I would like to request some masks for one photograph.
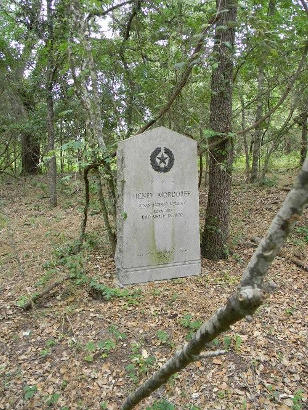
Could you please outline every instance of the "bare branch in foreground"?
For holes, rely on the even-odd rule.
[[[126,398],[121,410],[128,410],[134,408],[140,401],[148,396],[168,380],[170,376],[187,366],[191,362],[195,361],[195,357],[199,355],[206,345],[221,333],[227,330],[233,324],[247,316],[251,316],[262,303],[264,298],[263,285],[263,281],[269,267],[284,243],[291,229],[299,218],[308,202],[308,160],[307,158],[294,186],[286,198],[282,206],[274,219],[267,233],[260,243],[253,255],[243,275],[241,283],[238,289],[227,301],[224,307],[220,308],[208,321],[204,323],[194,335],[190,342],[185,344],[180,350],[144,383]]]

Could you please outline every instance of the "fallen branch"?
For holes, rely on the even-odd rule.
[[[150,378],[126,398],[121,410],[129,410],[133,408],[142,400],[148,396],[168,380],[170,376],[187,366],[191,362],[195,361],[195,357],[205,348],[207,344],[220,334],[229,329],[231,325],[244,318],[253,314],[262,303],[264,298],[263,285],[264,278],[272,262],[286,240],[292,228],[308,203],[308,160],[307,158],[293,188],[286,198],[281,208],[272,223],[267,233],[260,243],[243,274],[239,289],[227,300],[226,304],[215,313],[208,321],[203,324],[193,336],[190,342],[186,344]]]
[[[295,257],[290,257],[283,252],[283,250],[282,249],[279,253],[279,256],[284,258],[286,260],[293,263],[304,270],[308,272],[308,265],[307,265],[299,259]],[[252,246],[256,246],[260,243],[261,239],[256,237],[255,237],[251,239],[252,245]],[[288,190],[289,192],[289,189]]]
[[[195,360],[199,360],[212,357],[215,357],[226,354],[228,352],[225,350],[217,350],[215,351],[207,352],[206,354],[202,354],[198,356],[196,356]]]
[[[290,261],[294,263],[297,266],[301,268],[307,272],[308,272],[308,265],[307,265],[300,260],[296,258],[290,258]]]
[[[29,310],[33,308],[34,304],[38,302],[40,300],[55,288],[60,285],[64,282],[70,279],[71,279],[71,275],[67,275],[45,288],[42,292],[36,293],[23,305],[20,307],[24,310]]]

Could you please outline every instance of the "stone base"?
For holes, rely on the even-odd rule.
[[[170,279],[190,276],[195,275],[199,275],[201,272],[201,260],[195,261],[190,261],[182,263],[176,263],[150,267],[137,268],[133,269],[118,269],[118,277],[119,281],[122,285],[126,285],[145,282]]]

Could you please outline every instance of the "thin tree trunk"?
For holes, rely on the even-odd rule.
[[[162,385],[174,374],[196,360],[202,359],[199,353],[206,348],[207,344],[223,332],[229,329],[231,325],[244,318],[252,315],[263,302],[264,298],[263,283],[266,274],[272,262],[285,242],[292,228],[299,218],[308,202],[308,158],[304,164],[294,187],[288,195],[265,236],[254,253],[244,273],[238,290],[229,298],[224,306],[216,311],[212,317],[200,327],[189,342],[176,352],[174,356],[170,359],[151,377],[126,398],[121,410],[130,410]],[[212,355],[208,353],[205,357]]]
[[[101,207],[101,209],[105,225],[107,231],[108,239],[112,249],[112,253],[114,254],[116,246],[116,236],[112,229],[111,225],[110,224],[107,206],[105,200],[103,193],[101,178],[101,177],[99,172],[97,168],[96,177],[97,181],[98,195]]]
[[[204,229],[202,236],[202,242],[201,246],[202,256],[212,259],[219,259],[227,257],[227,243],[229,232],[229,220],[231,189],[231,171],[233,152],[233,145],[231,137],[226,138],[231,131],[232,121],[232,94],[233,62],[235,30],[234,28],[237,14],[237,3],[232,0],[223,0],[216,5],[220,12],[218,20],[216,24],[215,43],[213,53],[217,67],[212,69],[210,115],[210,128],[218,133],[214,138],[215,145],[209,149],[209,190]]]
[[[103,153],[106,149],[106,145],[103,133],[103,127],[101,109],[101,103],[99,89],[98,79],[93,56],[87,27],[88,21],[82,9],[82,4],[76,0],[72,0],[69,4],[70,11],[72,18],[72,22],[73,26],[71,32],[72,42],[74,37],[78,36],[81,44],[84,48],[85,52],[83,64],[80,76],[82,81],[79,81],[76,75],[73,55],[69,47],[69,58],[76,92],[82,103],[89,118],[86,119],[87,124],[87,129],[92,132],[94,138],[97,142],[99,147]],[[91,82],[91,90],[88,90],[85,76],[88,76]]]
[[[202,152],[200,152],[199,157],[199,177],[198,188],[200,189],[202,181],[203,171],[203,156]]]
[[[304,162],[307,155],[308,142],[307,135],[307,124],[308,112],[306,111],[307,112],[303,112],[301,116],[302,118],[302,129],[301,142],[300,161],[301,166]]]
[[[243,137],[244,148],[245,156],[245,164],[246,182],[250,181],[249,180],[250,174],[250,169],[249,150],[248,143],[246,134],[244,134]],[[240,98],[242,111],[241,109],[241,126],[242,130],[246,128],[246,124],[245,107],[244,99],[242,95],[241,93]]]
[[[64,171],[64,159],[62,146],[63,144],[63,130],[62,119],[60,122],[60,169],[61,175]]]
[[[16,140],[14,140],[14,174],[16,177],[17,173],[17,151],[16,144]]]
[[[53,55],[54,51],[53,46],[54,41],[53,34],[53,19],[52,0],[47,0],[47,14],[48,36],[48,44],[47,42],[48,50],[47,77],[47,94],[46,98],[47,100],[47,121],[48,143],[48,152],[54,151],[55,147],[54,113],[53,92],[54,61],[54,57]],[[53,208],[57,206],[57,198],[56,185],[57,173],[56,158],[54,154],[50,159],[48,163],[48,179],[50,200],[50,204]]]
[[[269,170],[269,168],[270,158],[272,154],[278,147],[282,140],[282,136],[284,133],[288,133],[293,124],[289,125],[289,124],[293,114],[295,107],[295,105],[293,105],[290,110],[290,112],[287,118],[281,127],[272,139],[272,144],[270,148],[268,149],[265,157],[263,166],[262,170],[262,174],[260,180],[261,182],[265,180],[266,175]]]
[[[133,116],[133,106],[135,90],[135,83],[131,74],[130,69],[125,56],[125,45],[128,40],[130,36],[130,32],[132,23],[137,14],[140,10],[142,1],[141,0],[137,0],[134,4],[126,26],[123,35],[123,40],[121,45],[119,54],[123,64],[124,70],[124,77],[126,81],[127,85],[126,94],[126,101],[124,115],[127,129],[126,134],[126,138],[130,137],[132,133],[133,129],[132,124]]]
[[[259,124],[256,128],[254,134],[252,154],[252,164],[251,169],[250,182],[256,182],[258,178],[258,174],[260,157],[261,148],[262,128],[262,124]],[[258,122],[262,118],[263,108],[263,99],[262,99],[264,83],[264,69],[263,65],[259,67],[258,80],[258,100],[256,112],[255,122]]]

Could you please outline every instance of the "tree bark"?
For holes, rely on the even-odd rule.
[[[250,181],[249,180],[250,174],[250,167],[249,154],[249,150],[247,138],[246,134],[244,134],[243,137],[244,148],[245,156],[245,164],[246,182]],[[242,130],[246,128],[246,123],[245,106],[244,99],[241,93],[240,97],[241,107],[241,126]]]
[[[222,0],[217,6],[220,13],[216,24],[215,39],[213,54],[215,61],[212,71],[211,87],[210,118],[210,128],[217,133],[213,139],[215,144],[209,151],[209,190],[204,229],[202,236],[201,252],[204,257],[215,260],[227,257],[227,243],[229,232],[229,218],[231,187],[231,171],[233,152],[232,137],[226,138],[231,131],[232,117],[232,94],[233,62],[235,30],[235,24],[237,12],[237,3],[232,0]]]
[[[46,45],[48,49],[47,76],[46,92],[47,112],[47,121],[48,143],[48,152],[54,151],[55,147],[54,113],[53,90],[54,62],[54,52],[53,23],[53,19],[52,0],[47,0],[47,14],[48,36],[48,40]],[[57,173],[56,158],[53,154],[48,163],[48,179],[50,200],[50,204],[53,208],[57,206],[57,198],[56,185]]]
[[[190,342],[186,344],[150,378],[126,398],[121,410],[129,410],[135,407],[140,401],[148,396],[168,380],[170,376],[182,369],[192,362],[200,359],[199,353],[206,348],[206,345],[221,333],[229,329],[231,325],[244,318],[253,314],[262,303],[264,298],[263,285],[264,278],[272,262],[285,242],[292,228],[299,218],[308,202],[308,159],[306,159],[294,187],[288,195],[265,236],[259,244],[243,274],[239,289],[229,298],[224,306],[216,311],[212,317],[200,327],[198,331],[194,334]]]
[[[307,124],[308,112],[306,111],[307,112],[303,112],[301,116],[302,124],[301,146],[300,155],[300,164],[302,165],[304,162],[307,155],[308,142],[307,135]]]
[[[263,65],[259,67],[258,80],[258,89],[257,106],[256,113],[255,122],[260,124],[255,128],[254,134],[252,154],[252,164],[251,169],[250,182],[256,182],[258,178],[259,166],[261,148],[262,128],[262,124],[258,121],[262,118],[263,106],[263,101],[262,94],[263,96],[264,78],[264,69]]]
[[[40,143],[35,140],[33,136],[26,132],[22,136],[22,174],[25,175],[32,174],[37,174],[39,170],[40,148]]]
[[[102,186],[101,177],[99,170],[97,168],[96,173],[97,186],[99,201],[101,206],[101,210],[107,232],[109,242],[111,246],[112,252],[113,255],[115,253],[116,245],[116,236],[111,226],[109,219],[108,211],[105,199],[103,194],[103,190]]]

